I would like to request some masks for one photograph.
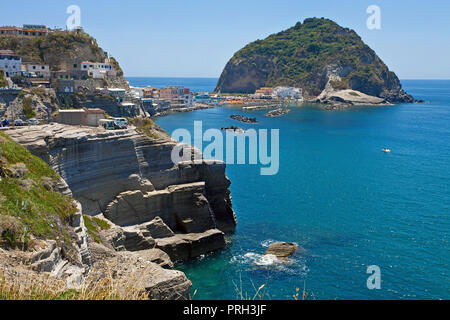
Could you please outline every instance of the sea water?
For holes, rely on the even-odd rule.
[[[276,176],[261,176],[259,165],[228,165],[226,172],[232,183],[230,187],[238,223],[235,234],[228,236],[227,248],[217,253],[208,255],[177,267],[184,271],[193,284],[194,299],[232,299],[253,298],[260,287],[265,299],[293,299],[297,288],[308,291],[310,299],[450,299],[450,293],[450,81],[410,81],[402,81],[405,90],[416,98],[426,100],[425,104],[405,104],[381,107],[354,107],[338,111],[326,111],[315,105],[291,108],[292,113],[276,118],[267,118],[263,116],[266,111],[245,112],[239,107],[220,107],[188,113],[172,114],[158,119],[157,123],[170,133],[179,128],[193,129],[194,121],[202,120],[204,129],[236,126],[246,129],[280,129],[280,170]],[[301,249],[285,263],[263,253],[271,243],[277,241],[296,242]],[[381,290],[369,290],[367,286],[368,266],[379,266],[381,273]],[[230,119],[231,114],[240,114],[258,118],[258,124],[246,124]],[[209,87],[201,85],[203,91],[212,91],[215,83]],[[390,154],[382,153],[383,148],[392,149]]]

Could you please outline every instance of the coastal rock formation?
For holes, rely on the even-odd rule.
[[[267,117],[276,117],[281,116],[290,112],[292,111],[290,109],[286,109],[280,108],[269,112],[264,115]]]
[[[256,118],[252,118],[240,115],[233,115],[229,117],[231,118],[231,119],[246,123],[257,123],[257,119]]]
[[[182,272],[173,270],[174,262],[189,260],[226,247],[225,232],[232,232],[237,224],[231,204],[230,183],[225,174],[225,164],[207,161],[172,163],[171,158],[172,149],[177,143],[155,125],[147,135],[132,127],[126,130],[108,131],[98,128],[50,124],[6,131],[10,137],[49,164],[60,176],[53,179],[42,179],[43,189],[61,192],[76,199],[77,212],[70,217],[71,231],[75,250],[56,241],[49,241],[29,259],[32,268],[38,272],[45,272],[58,279],[65,280],[69,288],[80,286],[87,276],[102,278],[106,272],[112,272],[113,277],[133,282],[133,287],[146,291],[151,299],[189,299],[191,283]],[[7,174],[13,177],[27,177],[27,167],[20,163],[11,165]],[[198,153],[194,148],[190,148],[191,154]]]
[[[211,252],[222,249],[226,246],[225,240],[221,231],[216,229],[212,229],[202,233],[178,234],[170,238],[156,239],[156,247],[161,249],[169,255],[172,261],[184,261],[193,259],[202,255],[207,252]]]
[[[46,161],[64,180],[68,186],[66,193],[70,194],[81,203],[83,214],[93,216],[102,214],[121,230],[110,235],[110,242],[115,243],[114,247],[134,251],[145,250],[155,246],[165,248],[159,239],[173,239],[175,234],[195,234],[194,239],[188,239],[192,243],[181,256],[189,258],[197,256],[197,252],[201,252],[202,245],[212,238],[214,243],[210,248],[205,244],[203,253],[225,246],[224,233],[233,231],[236,224],[235,215],[231,206],[230,183],[225,174],[225,164],[205,161],[199,163],[187,162],[175,164],[171,162],[171,152],[176,143],[164,134],[154,138],[138,132],[134,129],[115,131],[106,131],[102,129],[54,124],[13,130],[8,133],[12,138]],[[213,235],[223,239],[218,241],[208,233],[203,236],[199,236],[211,230]],[[196,247],[197,242],[203,244]],[[150,223],[145,227],[140,225]]]
[[[34,117],[41,121],[46,122],[51,118],[51,114],[58,109],[58,101],[56,95],[52,90],[41,88],[36,88],[29,90],[24,90],[20,95],[18,92],[12,93],[8,93],[0,92],[0,117],[5,117],[12,121],[16,119],[25,119]]]
[[[150,299],[159,300],[185,300],[190,299],[190,289],[192,285],[183,272],[171,269],[173,265],[165,254],[161,254],[160,250],[154,249],[136,252],[122,251],[118,252],[110,249],[100,244],[91,244],[95,268],[91,272],[91,277],[101,278],[103,274],[106,270],[113,273],[113,277],[123,279],[126,281],[133,281],[133,286],[146,291]]]
[[[219,80],[215,91],[222,93],[254,93],[256,89],[263,87],[288,86],[302,88],[304,97],[308,99],[313,99],[320,95],[328,84],[336,90],[352,89],[384,100],[393,103],[415,101],[412,97],[404,92],[397,76],[392,72],[388,68],[372,49],[368,47],[354,31],[340,26],[331,20],[325,19],[310,18],[298,23],[292,28],[270,36],[263,40],[258,40],[249,44],[235,54],[227,64]]]
[[[292,243],[280,242],[276,242],[278,243],[274,243],[269,246],[266,252],[267,255],[274,255],[278,258],[281,259],[285,259],[291,256],[296,252],[298,248],[296,244]]]

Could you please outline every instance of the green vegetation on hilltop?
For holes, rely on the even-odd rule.
[[[388,96],[392,91],[396,93],[402,91],[399,81],[395,74],[390,71],[373,50],[369,48],[353,30],[342,27],[330,20],[322,18],[310,18],[284,31],[271,35],[265,39],[252,42],[236,53],[228,63],[219,81],[216,91],[221,92],[244,92],[251,93],[259,87],[266,86],[274,87],[283,85],[303,88],[307,96],[318,96],[324,88],[328,80],[327,74],[331,69],[341,77],[341,81],[335,84],[341,89],[352,89],[376,96]]]
[[[86,33],[79,31],[54,31],[43,37],[22,37],[0,36],[0,50],[12,50],[17,54],[21,56],[24,62],[33,62],[46,64],[50,65],[52,70],[58,70],[66,68],[86,60],[97,62],[102,62],[107,57],[105,53],[98,45],[96,40]],[[115,62],[116,66],[121,70],[116,60]]]
[[[69,225],[72,216],[76,211],[71,198],[58,193],[54,189],[60,178],[43,160],[33,155],[25,148],[16,143],[4,133],[0,133],[0,244],[4,246],[26,248],[31,235],[39,239],[55,239],[59,241],[70,250],[72,242]]]

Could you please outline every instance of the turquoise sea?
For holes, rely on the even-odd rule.
[[[317,299],[450,299],[450,81],[429,81],[411,80],[402,82],[405,89],[417,99],[427,100],[425,104],[404,104],[386,107],[356,107],[341,111],[325,111],[316,106],[294,107],[290,114],[277,118],[265,118],[262,111],[247,112],[235,107],[224,107],[166,116],[157,120],[158,124],[170,133],[179,128],[193,129],[194,120],[202,120],[204,129],[235,125],[244,128],[269,128],[280,129],[280,170],[277,176],[260,176],[259,166],[243,165],[227,165],[227,174],[232,183],[231,189],[233,204],[239,223],[234,235],[230,235],[227,249],[178,267],[193,281],[194,299],[239,299],[237,291],[253,299],[256,288],[264,285],[265,299],[292,299],[297,288],[304,289]],[[287,264],[277,263],[263,257],[266,247],[273,241],[293,241],[305,250],[295,254]],[[381,290],[369,290],[366,284],[368,276],[366,268],[374,264],[381,268]],[[244,124],[230,119],[231,114],[241,114],[258,118],[259,124]],[[215,81],[207,90],[203,79],[199,79],[200,91],[212,91]],[[385,146],[393,152],[387,155],[381,151]]]

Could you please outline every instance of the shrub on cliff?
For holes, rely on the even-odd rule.
[[[72,216],[76,211],[71,198],[56,192],[49,188],[49,183],[56,184],[60,178],[42,159],[34,156],[26,149],[13,141],[3,133],[0,134],[0,242],[4,245],[25,249],[30,235],[36,238],[57,240],[70,252],[74,238],[69,225]]]
[[[32,104],[32,99],[29,97],[27,97],[23,99],[23,109],[25,116],[29,119],[30,119],[36,116],[36,114],[33,109]]]

